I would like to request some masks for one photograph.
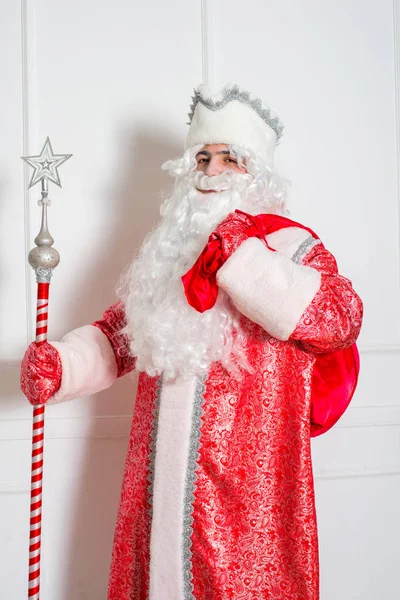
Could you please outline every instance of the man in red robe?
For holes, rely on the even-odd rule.
[[[108,600],[319,600],[318,549],[309,436],[329,430],[345,409],[357,384],[358,360],[355,344],[361,325],[362,305],[349,280],[339,274],[335,260],[312,231],[285,217],[285,184],[273,169],[274,150],[284,126],[266,104],[235,85],[228,85],[214,98],[204,85],[196,89],[191,110],[187,149],[182,158],[163,165],[175,179],[174,191],[161,207],[161,223],[152,231],[121,281],[118,303],[106,311],[101,320],[68,333],[61,342],[29,347],[22,364],[22,389],[33,404],[65,400],[106,389],[116,378],[136,368],[140,373],[114,541]]]

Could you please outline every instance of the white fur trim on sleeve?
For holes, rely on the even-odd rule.
[[[117,366],[113,349],[106,336],[98,327],[87,325],[69,332],[60,342],[50,342],[60,354],[62,366],[62,379],[61,386],[54,396],[47,403],[52,404],[95,393],[108,388],[117,377]]]
[[[319,272],[313,268],[297,264],[279,252],[272,252],[259,238],[248,238],[234,253],[221,268],[217,275],[217,283],[228,294],[239,311],[251,320],[258,324],[274,337],[281,340],[287,340],[294,331],[301,316],[314,297],[320,286],[321,277]]]

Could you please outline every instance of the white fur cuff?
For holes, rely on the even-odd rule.
[[[305,310],[311,302],[320,286],[321,277],[319,272],[312,268],[294,263],[291,259],[278,252],[272,252],[259,238],[248,238],[236,251],[221,268],[217,275],[217,284],[226,291],[239,311],[251,320],[258,324],[274,337],[281,340],[288,340]]]
[[[62,379],[61,386],[48,403],[52,404],[95,393],[108,388],[117,377],[117,365],[112,347],[104,333],[98,327],[87,325],[69,332],[60,342],[50,342],[60,354],[62,366]]]

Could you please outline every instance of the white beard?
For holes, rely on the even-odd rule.
[[[249,213],[276,212],[257,202],[248,199],[248,190],[254,186],[253,175],[228,172],[210,179],[199,172],[193,172],[193,160],[189,170],[177,178],[173,195],[163,203],[161,210],[162,219],[158,226],[147,236],[138,254],[123,277],[118,293],[124,305],[127,321],[124,332],[129,336],[131,353],[137,358],[136,366],[139,371],[145,371],[151,376],[163,374],[164,379],[171,379],[178,376],[187,377],[206,371],[212,362],[219,361],[228,369],[249,368],[242,350],[242,335],[239,322],[241,316],[221,289],[216,304],[213,308],[203,313],[198,312],[188,304],[181,278],[193,265],[206,244],[210,234],[223,219],[237,208]],[[196,188],[226,190],[207,194],[199,192]],[[177,162],[166,163],[166,167],[173,171]]]

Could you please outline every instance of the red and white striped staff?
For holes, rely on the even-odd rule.
[[[43,461],[44,439],[44,422],[45,404],[33,408],[32,454],[31,477],[30,531],[29,556],[28,597],[35,600],[39,600],[40,578],[41,534],[42,492]],[[37,298],[36,341],[37,345],[43,344],[47,339],[47,323],[49,288],[49,283],[45,282],[38,283]]]
[[[29,263],[36,272],[37,290],[36,337],[36,344],[40,345],[47,341],[49,287],[53,269],[58,265],[60,259],[59,254],[52,246],[54,241],[48,230],[47,223],[47,206],[51,204],[48,195],[48,180],[52,181],[61,187],[57,169],[64,162],[73,155],[54,155],[49,138],[47,138],[40,155],[22,158],[35,169],[30,182],[29,188],[41,181],[42,189],[41,193],[42,197],[37,203],[42,206],[42,219],[40,232],[35,240],[36,247],[31,250],[28,257]],[[42,493],[45,404],[34,406],[33,413],[31,487],[30,512],[29,566],[28,587],[28,599],[33,600],[39,600],[40,590],[41,527],[42,513]]]

